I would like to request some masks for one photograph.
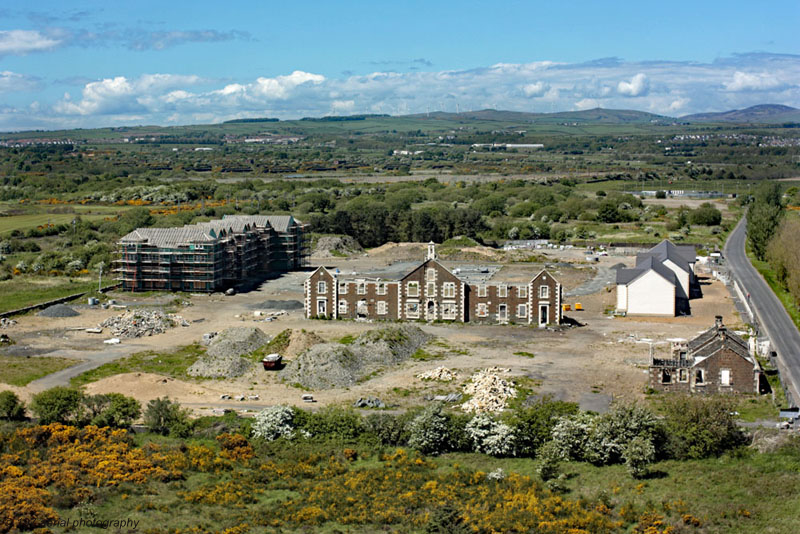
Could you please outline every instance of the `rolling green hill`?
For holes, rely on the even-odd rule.
[[[681,117],[681,121],[692,122],[710,122],[741,123],[778,124],[792,122],[800,122],[800,110],[789,106],[770,104],[759,105],[739,110],[732,110],[723,112],[694,114]]]

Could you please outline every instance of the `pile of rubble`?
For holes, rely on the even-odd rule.
[[[209,346],[206,354],[199,358],[186,372],[191,376],[213,378],[233,378],[241,376],[250,370],[253,366],[253,361],[243,357],[266,345],[271,340],[263,331],[255,327],[228,328],[220,333],[208,333],[203,336],[203,342]]]
[[[189,322],[179,315],[167,314],[158,310],[149,311],[145,310],[129,310],[122,314],[108,319],[101,323],[99,327],[109,328],[115,337],[124,338],[136,338],[150,336],[166,332],[167,329],[177,326],[189,326]]]
[[[457,379],[458,375],[457,371],[452,370],[442,366],[432,370],[418,374],[415,376],[422,380],[451,381]]]
[[[57,304],[44,309],[37,314],[38,316],[54,318],[61,318],[74,317],[80,315],[77,311],[70,307],[64,304]]]
[[[4,328],[11,327],[17,324],[17,322],[11,319],[10,319],[3,317],[4,318],[0,318],[0,329]]]
[[[461,405],[461,409],[469,413],[502,412],[507,406],[508,401],[518,394],[512,382],[500,376],[509,374],[511,369],[495,367],[479,371],[472,376],[470,382],[464,386],[463,390],[465,394],[472,396],[469,400]]]
[[[365,398],[360,398],[354,402],[353,406],[357,408],[372,408],[381,409],[386,408],[386,405],[376,397],[369,396]]]

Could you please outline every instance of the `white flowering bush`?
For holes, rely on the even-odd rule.
[[[426,409],[412,420],[409,426],[409,445],[423,453],[435,455],[447,452],[450,440],[448,418],[439,405],[434,405]]]
[[[252,432],[255,437],[264,439],[268,441],[273,441],[282,437],[289,439],[293,439],[296,435],[296,426],[294,420],[294,412],[292,408],[284,405],[278,405],[269,407],[263,410],[256,415],[252,427]]]
[[[466,425],[465,430],[472,442],[475,451],[496,456],[511,456],[515,455],[516,447],[516,438],[514,429],[510,426],[504,423],[497,421],[487,414],[480,414],[473,417]]]
[[[633,478],[642,478],[648,473],[650,464],[655,460],[656,451],[653,443],[651,440],[641,436],[637,436],[630,441],[623,452],[626,468]]]
[[[630,442],[638,437],[650,441],[654,438],[658,422],[653,413],[648,409],[635,403],[626,405],[617,404],[608,412],[594,419],[584,459],[599,465],[618,463],[623,460],[623,453]]]
[[[589,440],[592,429],[593,415],[584,412],[572,416],[562,417],[555,426],[552,431],[553,453],[563,460],[582,460]]]

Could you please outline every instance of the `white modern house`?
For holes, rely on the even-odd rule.
[[[689,314],[689,302],[696,284],[694,275],[695,253],[693,246],[677,246],[665,239],[649,251],[637,255],[636,266],[631,269],[618,269],[617,274],[617,312],[629,315],[666,315]]]

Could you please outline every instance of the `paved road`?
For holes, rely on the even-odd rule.
[[[761,328],[765,330],[778,356],[778,365],[781,376],[790,396],[789,403],[796,406],[800,400],[800,333],[781,303],[764,280],[752,265],[745,253],[746,222],[744,217],[730,235],[725,245],[724,254],[736,278],[742,286],[744,292],[750,294],[749,301],[758,319]]]

